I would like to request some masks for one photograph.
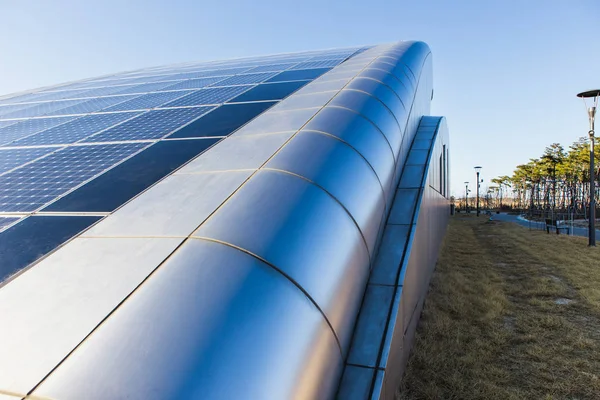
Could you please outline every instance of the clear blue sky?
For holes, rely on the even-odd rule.
[[[107,0],[102,1],[60,0],[0,0],[1,23],[0,31],[0,94],[127,70],[163,64],[390,42],[403,39],[416,39],[426,41],[433,50],[435,95],[432,113],[447,116],[451,135],[453,193],[462,194],[464,180],[475,182],[472,166],[483,165],[482,176],[487,180],[499,175],[511,173],[515,165],[539,156],[546,145],[556,141],[566,146],[587,133],[587,121],[582,102],[574,96],[579,91],[600,87],[600,2],[596,0],[470,0],[413,0],[366,1],[312,0],[207,1]]]

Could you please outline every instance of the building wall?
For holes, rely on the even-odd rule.
[[[0,346],[10,355],[0,362],[0,389],[59,399],[152,398],[195,398],[226,399],[238,397],[268,399],[334,398],[349,352],[356,322],[390,216],[402,214],[393,207],[403,207],[397,188],[411,160],[410,152],[422,115],[428,115],[432,91],[430,50],[423,42],[401,42],[369,49],[314,80],[131,201],[22,274],[0,291],[0,304],[12,304],[0,318],[16,318],[22,326],[32,327],[24,337],[1,335]],[[20,359],[36,366],[27,369]]]

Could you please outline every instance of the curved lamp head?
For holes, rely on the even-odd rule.
[[[582,98],[587,111],[590,124],[590,133],[589,131],[590,136],[593,136],[594,130],[594,125],[596,110],[598,105],[598,101],[600,97],[600,89],[593,89],[595,90],[590,90],[577,94],[577,98],[578,97]],[[591,105],[588,106],[586,99],[591,99]]]
[[[481,170],[483,168],[480,166],[475,166],[474,168],[478,174]]]

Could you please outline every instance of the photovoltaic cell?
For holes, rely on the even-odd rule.
[[[261,113],[275,104],[275,102],[261,102],[257,103],[244,103],[226,104],[215,109],[209,113],[174,133],[168,138],[188,138],[199,137],[222,136],[228,135]]]
[[[174,91],[172,92],[159,92],[142,95],[131,100],[107,108],[102,111],[114,111],[137,110],[143,110],[158,107],[166,103],[190,93],[190,91]]]
[[[84,138],[108,128],[141,114],[138,112],[126,112],[122,113],[98,114],[83,116],[72,121],[38,133],[14,142],[10,145],[13,146],[50,145],[55,144],[67,144],[76,142]]]
[[[210,77],[208,78],[191,79],[179,82],[165,88],[165,90],[193,89],[199,89],[224,80],[228,77]]]
[[[13,223],[19,220],[21,218],[15,217],[0,217],[0,232]],[[1,281],[1,277],[0,279]]]
[[[277,72],[285,70],[292,67],[296,65],[298,63],[287,63],[283,64],[275,64],[259,66],[255,67],[247,72],[248,73],[269,72]]]
[[[102,87],[90,89],[82,89],[80,94],[76,97],[86,97],[107,96],[112,95],[131,87],[135,85],[126,85],[124,86],[112,86]]]
[[[117,94],[126,94],[143,93],[147,93],[157,91],[162,89],[173,84],[170,82],[157,82],[155,83],[149,83],[127,87],[122,90],[114,93]]]
[[[16,123],[21,122],[20,120],[8,120],[4,121],[0,120],[0,129],[1,129],[8,126],[12,125]]]
[[[33,106],[35,104],[31,104],[27,103],[22,104],[18,103],[20,104],[12,104],[4,105],[0,106],[0,117],[3,118],[7,115],[11,115],[10,114],[20,110],[24,110],[25,109]]]
[[[81,146],[72,146],[56,152],[32,163],[0,176],[0,211],[9,212],[20,212],[33,211],[96,175],[144,147],[146,143]]]
[[[118,96],[102,97],[86,100],[78,104],[49,113],[47,115],[57,115],[80,114],[84,114],[99,111],[117,104],[125,102],[136,97],[136,95],[128,95],[126,96]]]
[[[219,82],[212,86],[221,86],[236,85],[249,84],[260,83],[276,75],[276,72],[269,72],[267,73],[244,74],[231,77]]]
[[[153,110],[143,114],[140,116],[115,127],[88,138],[83,142],[97,142],[158,139],[163,137],[211,110],[213,107],[193,107],[195,108],[172,109],[165,109]]]
[[[24,118],[29,117],[42,116],[57,110],[75,105],[84,101],[85,100],[63,100],[61,101],[54,101],[38,103],[31,104],[31,106],[21,110],[15,111],[11,113],[4,115],[3,118]]]
[[[14,149],[0,149],[0,174],[22,165],[59,149],[52,147],[46,147],[44,148],[36,148]]]
[[[0,269],[0,283],[4,280],[48,253],[64,242],[88,227],[101,218],[89,216],[31,216],[0,233]]]
[[[336,59],[338,60],[330,60],[314,61],[310,61],[298,64],[298,65],[292,68],[292,70],[300,69],[319,68],[331,68],[336,66],[340,64],[343,60]]]
[[[164,104],[163,107],[195,106],[201,105],[218,104],[223,103],[240,94],[252,87],[248,85],[249,86],[244,86],[222,87],[201,89],[171,102]]]
[[[11,143],[12,141],[23,138],[30,135],[73,120],[77,117],[56,117],[54,118],[39,118],[24,120],[18,123],[0,129],[0,145],[6,145]]]
[[[311,81],[293,81],[291,82],[267,83],[258,85],[233,99],[229,102],[246,102],[253,101],[276,100],[281,100]]]
[[[265,82],[269,82],[267,83],[274,82],[290,81],[299,80],[313,80],[330,70],[330,68],[314,68],[316,69],[294,70],[286,71],[282,72],[270,79]]]
[[[46,207],[43,211],[59,211],[86,212],[112,211],[127,201],[205,150],[221,139],[209,138],[200,140],[161,141],[155,144],[110,170]]]

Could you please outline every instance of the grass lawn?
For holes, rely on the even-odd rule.
[[[440,258],[432,279],[407,369],[397,399],[600,399],[600,248],[587,248],[587,238],[550,234],[540,231],[533,231],[509,222],[488,221],[487,217],[470,215],[457,215],[452,217]]]

